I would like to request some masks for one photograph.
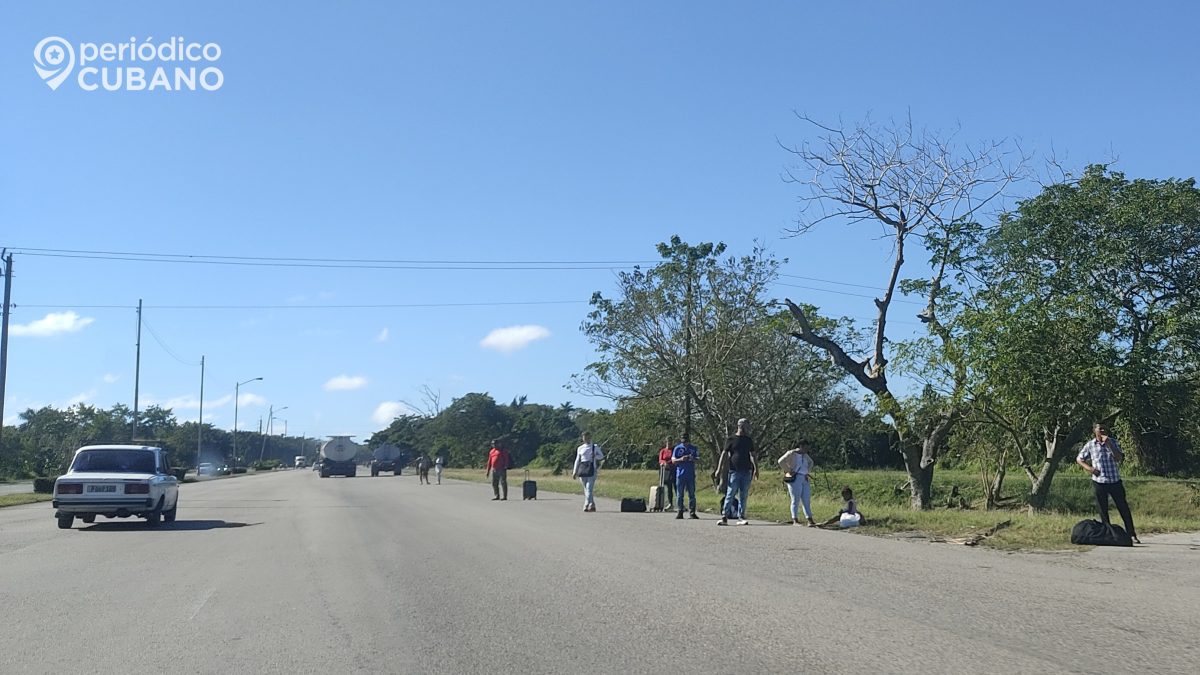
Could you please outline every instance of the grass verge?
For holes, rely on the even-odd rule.
[[[870,526],[858,529],[862,533],[883,536],[914,532],[933,539],[954,539],[983,531],[1009,520],[1010,524],[979,543],[1000,550],[1052,550],[1077,549],[1069,541],[1071,527],[1080,519],[1097,517],[1090,481],[1086,476],[1065,473],[1055,478],[1050,508],[1034,514],[1023,504],[1028,483],[1022,476],[1010,474],[1003,495],[1008,506],[990,511],[983,509],[983,489],[978,475],[963,471],[936,471],[933,489],[935,503],[944,505],[955,486],[969,509],[939,507],[928,511],[911,511],[907,489],[897,489],[908,481],[905,473],[897,471],[817,471],[812,478],[812,509],[818,522],[835,515],[841,506],[840,487],[850,485]],[[1167,532],[1200,530],[1200,482],[1157,478],[1128,478],[1124,480],[1139,536]],[[754,482],[748,502],[748,517],[771,521],[790,521],[790,500],[778,471],[764,471],[760,480]],[[642,470],[603,470],[596,484],[597,495],[610,498],[647,497],[651,486],[658,484],[657,472]],[[581,494],[580,484],[567,475],[553,476],[549,470],[531,470],[531,478],[538,481],[539,490]],[[716,513],[720,500],[705,474],[698,477],[697,501],[699,510]],[[448,469],[446,477],[481,482],[488,481],[482,469]],[[510,491],[519,496],[523,470],[510,470]],[[1119,523],[1119,516],[1112,507],[1112,517]]]
[[[54,496],[47,494],[21,493],[16,494],[0,495],[0,507],[12,506],[39,502],[50,501]]]

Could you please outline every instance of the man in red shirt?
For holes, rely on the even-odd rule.
[[[492,440],[485,475],[491,474],[494,496],[493,501],[500,500],[507,500],[508,487],[507,482],[507,471],[512,463],[508,452],[501,448],[498,440]]]
[[[669,506],[674,504],[675,478],[675,468],[672,462],[674,446],[672,437],[668,436],[665,440],[665,446],[661,448],[659,453],[660,485],[665,487],[666,493],[664,504]]]

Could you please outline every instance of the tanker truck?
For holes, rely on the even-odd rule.
[[[401,449],[394,445],[386,444],[375,448],[372,454],[373,458],[370,468],[372,477],[377,477],[381,471],[391,471],[395,477],[401,475],[405,457]]]
[[[355,459],[360,447],[347,436],[331,436],[329,440],[321,446],[318,460],[320,477],[324,478],[332,475],[355,476],[357,467]]]

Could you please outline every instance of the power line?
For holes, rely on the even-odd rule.
[[[201,364],[198,362],[192,362],[186,361],[180,357],[172,350],[166,344],[143,317],[143,323],[154,339],[170,356],[183,365],[195,367]]]
[[[301,305],[145,305],[144,309],[171,310],[229,310],[296,309],[386,309],[476,307],[542,305],[587,304],[588,300],[552,300],[546,301],[461,302],[455,303],[407,303],[385,304],[341,304]],[[131,309],[137,306],[116,305],[34,304],[24,304],[19,307],[42,309]]]
[[[791,284],[776,281],[776,285],[788,287],[815,291],[854,297],[875,299],[875,296],[831,289],[827,289],[803,285]],[[893,298],[892,302],[922,306],[926,304],[921,302],[899,298]]]
[[[64,249],[24,248],[13,250],[24,255],[37,257],[187,264],[199,264],[262,267],[288,267],[334,269],[403,269],[426,270],[607,270],[626,268],[644,264],[651,264],[656,261],[602,260],[559,260],[539,261],[533,260],[515,261],[493,260],[403,260],[377,259],[231,256],[213,255],[149,253]]]

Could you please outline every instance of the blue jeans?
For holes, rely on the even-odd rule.
[[[723,515],[728,518],[735,517],[739,519],[744,519],[748,496],[753,475],[753,471],[729,471],[729,484],[726,495],[725,507]],[[731,513],[731,508],[734,497],[739,500],[738,514]]]
[[[675,480],[676,491],[677,497],[678,511],[682,512],[684,509],[684,491],[687,491],[689,499],[689,508],[693,513],[696,509],[695,482],[695,473],[678,475]]]
[[[580,477],[583,488],[585,507],[594,505],[594,487],[596,479],[595,475],[588,477]]]
[[[811,521],[812,515],[810,503],[811,485],[802,475],[798,475],[794,481],[786,484],[791,498],[791,516],[793,520],[798,520],[798,506],[802,505],[805,518]]]

